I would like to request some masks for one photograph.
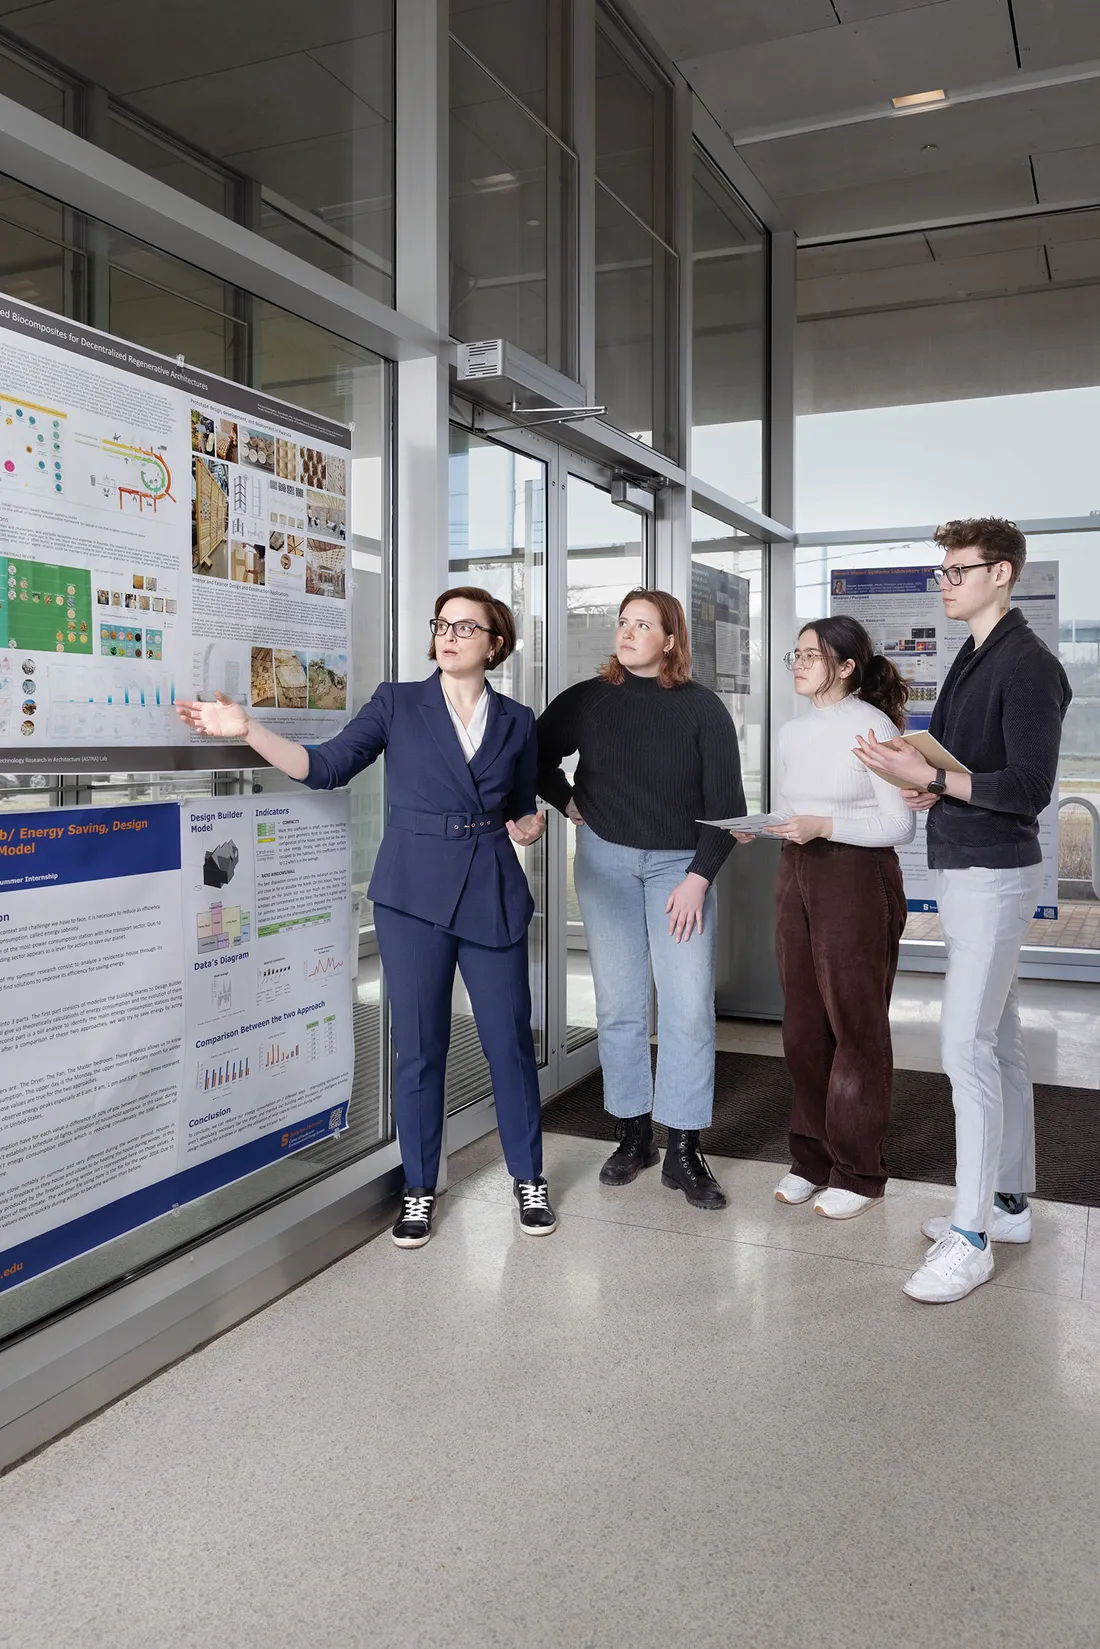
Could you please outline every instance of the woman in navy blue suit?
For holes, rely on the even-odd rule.
[[[535,906],[515,848],[537,842],[546,827],[544,814],[536,810],[537,746],[533,711],[491,689],[484,676],[512,653],[517,635],[512,612],[481,588],[463,587],[444,592],[436,601],[429,655],[439,668],[426,682],[382,684],[344,730],[326,743],[308,749],[256,723],[243,708],[219,694],[217,703],[177,702],[177,710],[194,730],[243,739],[274,767],[318,790],[344,785],[385,751],[390,814],[368,890],[389,991],[392,1033],[397,1053],[395,1108],[407,1189],[392,1238],[400,1247],[422,1247],[430,1238],[444,1122],[444,1079],[451,1024],[451,997],[456,964],[462,974],[492,1078],[502,1144],[524,1233],[546,1235],[557,1226],[542,1169],[540,1097],[531,1023],[526,935]]]

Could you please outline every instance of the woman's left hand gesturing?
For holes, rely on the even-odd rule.
[[[673,891],[666,904],[666,911],[669,915],[669,933],[678,943],[688,941],[696,929],[701,935],[703,931],[703,905],[709,886],[707,879],[690,871],[685,878]]]
[[[545,830],[545,813],[540,811],[532,815],[528,815],[514,821],[507,821],[507,830],[513,841],[519,846],[524,847],[531,846],[541,838]]]

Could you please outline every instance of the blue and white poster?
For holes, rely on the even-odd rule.
[[[834,569],[830,573],[830,612],[850,614],[864,625],[878,649],[897,666],[911,689],[906,721],[909,731],[927,729],[947,673],[968,636],[966,624],[947,619],[932,566]],[[1011,598],[1040,638],[1057,657],[1059,641],[1058,562],[1027,563]],[[917,814],[917,832],[912,845],[898,849],[910,912],[933,913],[937,910],[932,874],[928,871],[925,835],[926,815]],[[1040,819],[1040,841],[1043,855],[1044,883],[1036,918],[1054,920],[1058,913],[1058,806],[1056,797]]]
[[[171,1210],[346,1127],[353,1067],[348,795],[293,794],[268,798],[218,798],[197,802],[0,814],[0,1293]]]

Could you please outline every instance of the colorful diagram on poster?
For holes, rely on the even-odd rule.
[[[0,393],[0,496],[9,486],[33,493],[56,495],[64,492],[64,467],[63,436],[66,415],[59,410],[37,405]]]
[[[91,626],[92,618],[91,579],[88,571],[77,567],[53,565],[11,556],[3,564],[4,571],[0,586],[0,646],[60,653],[92,654]]]
[[[200,912],[197,917],[197,947],[200,953],[230,949],[248,942],[250,935],[250,913],[238,905],[224,906],[220,903],[214,903],[204,912]]]
[[[77,433],[75,443],[96,453],[89,476],[91,487],[104,501],[122,510],[131,509],[140,514],[149,507],[155,514],[162,503],[176,503],[171,490],[172,479],[167,456],[167,447],[146,447],[116,438],[97,439]]]

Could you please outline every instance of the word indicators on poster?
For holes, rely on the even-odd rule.
[[[32,769],[88,766],[90,753],[110,753],[115,768],[235,766],[255,761],[249,747],[202,740],[175,715],[174,701],[226,694],[270,727],[298,740],[328,737],[345,723],[350,691],[349,515],[351,440],[349,427],[30,306],[3,298],[0,308],[0,765]]]
[[[354,1060],[350,969],[349,801],[346,794],[327,794],[0,814],[0,1292],[346,1127]],[[211,866],[220,894],[211,895]]]
[[[917,567],[835,569],[830,572],[831,613],[846,613],[863,623],[878,650],[895,663],[910,689],[906,726],[912,731],[927,730],[946,676],[969,634],[966,624],[947,618],[932,565]],[[1037,636],[1057,657],[1059,644],[1059,563],[1028,562],[1013,591],[1012,604],[1019,607]],[[937,910],[934,877],[927,864],[926,815],[918,814],[914,843],[898,849],[909,910],[929,914]],[[1040,903],[1034,915],[1040,920],[1058,918],[1058,804],[1056,796],[1040,817],[1039,828],[1044,877]]]

